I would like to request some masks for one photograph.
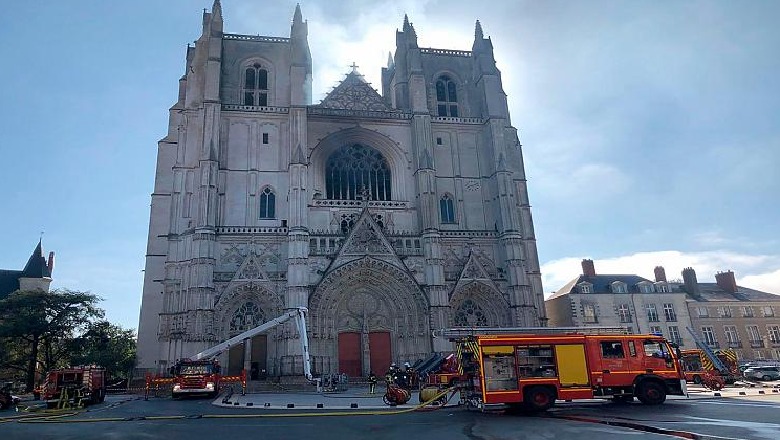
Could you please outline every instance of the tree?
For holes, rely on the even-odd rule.
[[[13,364],[6,367],[24,370],[26,377],[26,386],[29,392],[34,388],[36,370],[39,362],[43,363],[44,371],[53,368],[62,357],[68,339],[86,329],[90,320],[103,317],[104,311],[96,306],[100,298],[94,294],[66,289],[59,289],[51,292],[39,290],[14,292],[0,302],[0,337],[15,340],[21,352],[20,358],[10,359]]]
[[[106,368],[108,377],[113,379],[124,378],[129,378],[135,365],[136,359],[136,340],[134,331],[126,329],[103,320],[91,323],[85,332],[80,336],[72,340],[70,344],[70,365],[98,365]]]

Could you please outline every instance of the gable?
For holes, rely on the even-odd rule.
[[[370,215],[368,209],[364,209],[345,241],[339,253],[339,257],[344,256],[370,255],[381,256],[395,256],[395,252],[379,226]]]
[[[268,276],[262,268],[263,262],[253,249],[248,254],[239,268],[236,272],[232,281],[242,281],[263,280],[267,280]]]
[[[363,76],[353,69],[353,71],[346,75],[346,78],[326,96],[318,106],[322,108],[356,110],[383,111],[390,111],[392,110],[381,95],[364,80]]]

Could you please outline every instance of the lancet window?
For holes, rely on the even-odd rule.
[[[256,63],[244,69],[243,105],[254,106],[268,106],[268,70],[258,63]]]
[[[456,83],[447,75],[441,75],[436,82],[437,115],[441,117],[459,117]]]

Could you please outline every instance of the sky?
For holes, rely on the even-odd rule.
[[[780,294],[780,55],[780,2],[769,0],[734,1],[648,0],[534,1],[318,0],[301,2],[314,64],[314,102],[318,102],[349,70],[353,61],[376,88],[405,12],[415,27],[420,47],[471,50],[476,18],[492,41],[512,117],[521,139],[546,296],[581,273],[580,260],[591,257],[598,273],[634,273],[652,279],[654,266],[663,265],[670,279],[680,278],[681,269],[693,266],[700,282],[713,282],[716,271],[733,270],[741,286]],[[5,2],[0,15],[0,187],[4,188],[0,212],[0,269],[21,269],[43,233],[44,252],[56,251],[53,287],[89,291],[102,296],[108,319],[127,328],[137,328],[157,142],[167,131],[168,109],[176,100],[178,79],[184,72],[185,46],[199,38],[202,8],[211,8],[211,0],[59,1]],[[296,1],[222,0],[225,32],[287,37]]]

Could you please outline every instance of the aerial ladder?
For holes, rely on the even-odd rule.
[[[733,379],[734,374],[723,362],[702,338],[701,339],[691,327],[685,327],[694,340],[696,345],[712,364],[712,365],[718,372],[725,383]],[[723,387],[722,383],[718,388],[719,389]],[[705,387],[709,384],[705,383]]]
[[[220,369],[214,357],[236,345],[243,344],[246,340],[263,333],[288,321],[294,319],[299,333],[303,360],[304,374],[307,380],[317,386],[318,391],[322,390],[320,378],[314,378],[311,369],[311,359],[305,318],[308,309],[304,307],[296,307],[273,319],[249,330],[243,332],[223,342],[208,348],[186,359],[181,359],[171,371],[176,377],[155,377],[147,376],[146,395],[147,400],[151,388],[155,386],[172,384],[174,399],[177,394],[202,392],[214,395],[218,392],[220,382],[242,382],[242,395],[246,386],[246,371],[242,372],[241,376],[219,376]],[[198,382],[189,389],[183,384],[182,375],[187,374],[189,382]],[[205,366],[199,370],[192,365]],[[182,368],[189,373],[182,373]]]
[[[223,342],[198,353],[191,357],[190,360],[198,360],[212,358],[238,344],[243,344],[245,340],[265,332],[294,318],[300,337],[303,359],[304,373],[305,377],[311,382],[315,382],[311,370],[311,363],[305,316],[308,311],[306,307],[296,307],[273,319],[256,327],[239,334]]]

